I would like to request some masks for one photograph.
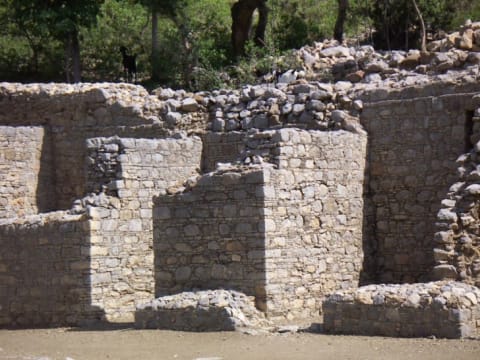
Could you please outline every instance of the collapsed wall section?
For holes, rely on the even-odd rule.
[[[361,120],[369,135],[369,146],[368,197],[371,202],[368,237],[368,241],[372,246],[376,262],[373,276],[380,282],[412,282],[425,280],[431,272],[434,262],[433,255],[436,215],[449,186],[456,181],[456,166],[455,161],[459,155],[465,152],[467,138],[466,111],[472,109],[472,92],[479,86],[475,84],[459,85],[439,82],[430,86],[409,88],[390,93],[383,88],[366,95]]]
[[[6,218],[36,214],[40,212],[45,212],[55,208],[55,199],[53,195],[55,191],[53,180],[53,155],[51,149],[51,138],[47,129],[42,126],[0,126],[0,218]]]
[[[100,320],[103,315],[102,310],[91,305],[91,284],[93,276],[90,269],[90,247],[88,219],[82,215],[69,215],[63,212],[57,212],[46,215],[28,217],[21,220],[8,220],[0,221],[0,326],[5,327],[78,325],[87,321]]]
[[[99,138],[89,140],[87,145],[89,152],[87,172],[91,180],[87,181],[92,190],[101,191],[104,199],[95,206],[87,209],[91,219],[91,267],[96,271],[92,278],[92,303],[105,311],[106,320],[132,322],[137,304],[153,299],[154,293],[153,211],[154,197],[166,193],[168,188],[182,183],[197,172],[201,162],[202,146],[200,138],[193,138],[143,139]],[[88,204],[88,197],[83,200]]]

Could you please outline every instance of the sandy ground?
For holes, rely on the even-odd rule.
[[[399,339],[375,337],[335,336],[311,333],[297,333],[250,335],[230,332],[210,333],[190,333],[155,330],[135,330],[129,329],[98,331],[87,331],[72,329],[43,329],[41,330],[0,330],[0,359],[23,360],[88,360],[121,359],[137,360],[180,359],[192,360],[197,359],[210,360],[303,359],[350,359],[354,360],[363,359],[402,360],[411,359],[434,360],[451,359],[459,360],[468,359],[480,360],[480,340],[408,339]]]

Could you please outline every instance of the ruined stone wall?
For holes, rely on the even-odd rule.
[[[458,180],[451,185],[441,204],[441,208],[437,214],[436,231],[434,238],[434,255],[435,265],[432,275],[434,279],[450,279],[462,281],[480,287],[480,230],[479,226],[480,216],[480,174],[479,170],[480,134],[480,94],[471,98],[476,109],[472,114],[472,127],[473,133],[470,138],[474,148],[458,157],[456,163]]]
[[[367,242],[371,243],[376,261],[374,274],[378,282],[413,282],[427,279],[433,267],[433,255],[436,215],[450,185],[456,181],[456,159],[469,146],[468,142],[467,110],[474,110],[471,101],[473,92],[478,90],[478,85],[470,83],[463,86],[446,82],[420,87],[411,87],[403,90],[389,91],[382,89],[368,93],[364,97],[365,104],[361,119],[369,135],[368,155],[369,170],[368,175],[368,197],[372,204],[371,215],[368,220],[369,229]]]
[[[52,180],[53,174],[52,162],[51,141],[48,130],[41,126],[31,127],[20,126],[12,127],[0,126],[0,218],[5,218],[29,215],[47,211],[55,208],[54,198],[53,194],[55,190]]]
[[[328,132],[283,129],[254,135],[245,142],[250,144],[249,152],[261,153],[274,164],[253,165],[250,171],[235,167],[207,174],[183,193],[159,198],[154,210],[156,271],[157,295],[171,294],[194,288],[211,289],[222,287],[235,289],[256,296],[257,305],[273,319],[284,320],[318,315],[322,300],[329,292],[358,285],[363,267],[363,197],[366,144],[365,136],[342,131]]]
[[[154,220],[155,278],[157,296],[171,294],[193,289],[216,289],[220,288],[233,289],[257,296],[257,303],[260,307],[264,298],[265,276],[265,234],[263,220],[263,171],[259,169],[248,171],[230,171],[207,174],[201,177],[193,187],[184,192],[168,196],[162,196],[156,199],[153,211]]]
[[[102,136],[145,137],[143,138],[163,137],[168,131],[158,117],[162,105],[156,97],[150,96],[143,88],[126,84],[80,84],[76,85],[60,84],[36,84],[26,85],[2,83],[0,87],[0,124],[6,129],[12,126],[42,126],[50,141],[51,149],[45,146],[41,149],[42,165],[48,162],[49,154],[53,154],[51,183],[55,183],[55,194],[49,197],[57,209],[69,209],[72,201],[86,195],[84,162],[86,155],[85,141],[89,138]],[[40,188],[39,193],[45,194],[44,190]]]
[[[109,195],[96,206],[89,208],[88,212],[92,219],[91,223],[92,269],[96,270],[92,277],[92,303],[104,309],[107,319],[111,321],[133,321],[133,316],[137,305],[153,298],[154,294],[153,211],[153,199],[160,194],[165,194],[168,188],[182,183],[188,178],[195,174],[200,165],[202,146],[200,138],[189,138],[148,140],[143,139],[99,138],[88,140],[89,157],[87,161],[89,163],[88,172],[90,178],[97,179],[96,183]],[[83,202],[89,204],[88,196]]]
[[[102,318],[103,314],[101,310],[91,305],[92,294],[90,289],[92,278],[90,264],[91,245],[89,237],[89,223],[84,215],[69,215],[63,212],[58,212],[47,215],[28,217],[21,220],[0,220],[0,327],[33,326],[78,325],[79,323]]]
[[[326,295],[336,290],[358,286],[363,268],[363,217],[364,205],[363,198],[366,144],[366,136],[341,131],[325,132],[282,129],[273,136],[280,142],[275,150],[278,169],[268,171],[265,177],[265,217],[266,247],[271,255],[266,258],[266,286],[268,314],[272,318],[305,318],[318,315],[322,308],[322,301]]]

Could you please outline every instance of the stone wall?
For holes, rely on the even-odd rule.
[[[249,171],[230,171],[208,174],[201,177],[191,190],[171,196],[163,196],[156,199],[153,212],[154,221],[155,277],[157,296],[172,294],[196,288],[201,289],[216,289],[221,288],[234,289],[257,297],[257,304],[263,300],[265,283],[265,236],[263,218],[263,171],[258,169]]]
[[[45,146],[41,149],[42,165],[53,153],[52,166],[53,173],[50,183],[55,183],[55,194],[49,196],[56,209],[69,209],[73,201],[84,196],[86,192],[84,160],[86,156],[85,142],[88,138],[117,136],[150,138],[155,137],[164,137],[168,131],[158,117],[162,105],[155,96],[150,96],[142,87],[125,84],[80,84],[76,85],[60,84],[32,84],[28,85],[0,83],[0,125],[8,127],[28,126],[43,127],[52,147]],[[38,192],[44,194],[43,190]]]
[[[43,127],[38,126],[34,127],[12,127],[0,126],[0,218],[30,215],[55,209],[54,196],[55,189],[53,179],[51,140],[48,131]]]
[[[331,291],[358,285],[363,264],[363,197],[366,143],[366,137],[344,131],[328,132],[311,132],[294,129],[284,129],[255,135],[245,141],[250,144],[249,151],[262,154],[275,164],[255,165],[250,169],[232,168],[205,175],[183,193],[159,198],[154,209],[156,276],[157,296],[175,293],[194,288],[204,289],[231,288],[256,296],[257,305],[273,319],[305,318],[319,313],[322,299]]]
[[[266,258],[267,304],[269,317],[290,319],[316,316],[322,307],[321,303],[325,296],[333,291],[357,286],[363,269],[363,218],[364,204],[363,199],[366,145],[366,136],[343,131],[324,132],[285,129],[275,132],[273,137],[278,143],[274,151],[278,169],[270,169],[265,180],[265,216],[266,246],[272,256]]]
[[[436,232],[434,238],[434,255],[435,265],[432,276],[436,279],[454,279],[480,287],[480,231],[479,227],[480,207],[480,175],[479,171],[480,133],[480,95],[476,95],[472,100],[476,108],[472,115],[472,127],[473,133],[470,138],[473,148],[468,152],[459,156],[456,162],[457,168],[457,181],[451,185],[448,192],[441,203],[441,209],[437,212]]]
[[[360,118],[369,135],[368,156],[369,169],[368,174],[368,197],[372,204],[371,215],[368,222],[371,227],[367,242],[371,244],[376,261],[374,274],[378,282],[413,282],[428,278],[434,263],[433,255],[436,215],[450,185],[456,181],[456,166],[455,161],[468,145],[467,110],[473,110],[472,99],[473,91],[478,91],[476,84],[454,85],[447,82],[389,92],[383,89],[368,93],[363,98],[365,106]]]
[[[239,156],[245,149],[245,139],[247,135],[245,132],[213,133],[209,132],[202,136],[204,148],[202,163],[202,171],[207,172],[214,171],[218,163],[228,163],[238,160]]]
[[[324,303],[324,330],[328,333],[370,336],[415,337],[466,338],[480,336],[480,288],[463,283],[442,281],[438,282],[407,284],[390,284],[370,285],[346,291],[338,291],[329,296]]]
[[[96,273],[92,277],[92,296],[94,304],[104,309],[108,321],[132,321],[137,304],[153,299],[154,294],[153,251],[153,199],[160,194],[165,194],[168,188],[180,184],[196,173],[200,165],[202,149],[200,138],[191,138],[174,138],[150,140],[141,139],[99,138],[89,140],[87,146],[89,151],[88,164],[88,172],[90,179],[96,179],[95,183],[102,189],[110,196],[88,208],[88,213],[92,219],[91,224],[92,266]],[[83,200],[88,207],[89,197]]]
[[[91,246],[89,235],[89,223],[84,215],[69,215],[63,212],[58,212],[46,215],[23,218],[22,220],[0,220],[0,327],[33,326],[77,325],[83,322],[103,319],[103,311],[91,305],[91,282],[93,277],[90,266]]]

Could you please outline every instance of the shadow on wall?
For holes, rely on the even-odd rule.
[[[62,219],[63,213],[51,213],[61,215],[55,219],[44,219],[34,223],[0,225],[0,327],[7,328],[67,326],[84,325],[101,321],[104,317],[103,311],[96,307],[91,306],[90,247],[88,221],[78,216],[66,220]]]
[[[433,254],[436,216],[450,186],[457,181],[457,169],[456,160],[464,151],[472,146],[470,136],[474,126],[471,121],[472,93],[459,93],[430,97],[419,97],[402,100],[390,100],[367,104],[362,113],[362,124],[368,132],[368,169],[365,175],[368,188],[365,192],[364,252],[365,260],[361,283],[409,283],[429,280],[434,263]]]
[[[58,209],[57,208],[55,186],[54,148],[52,138],[51,130],[49,126],[44,126],[43,140],[41,144],[39,158],[40,159],[37,179],[36,196],[36,202],[38,210],[38,213],[44,213]]]
[[[372,191],[369,185],[369,181],[368,180],[369,176],[368,155],[367,156],[364,174],[363,199],[363,215],[362,236],[363,258],[363,264],[359,280],[359,286],[377,283],[378,281],[378,277],[376,273],[377,269],[377,247],[375,235],[375,208],[372,199]],[[368,140],[367,145],[367,154],[370,153],[370,143]]]
[[[242,175],[236,173],[219,176],[204,176],[191,191],[171,196],[167,195],[154,198],[153,214],[155,274],[155,297],[174,294],[186,291],[209,289],[230,289],[239,291],[256,298],[258,309],[265,309],[266,294],[265,245],[264,221],[262,215],[263,199],[257,198],[255,181],[263,181],[258,175]]]

